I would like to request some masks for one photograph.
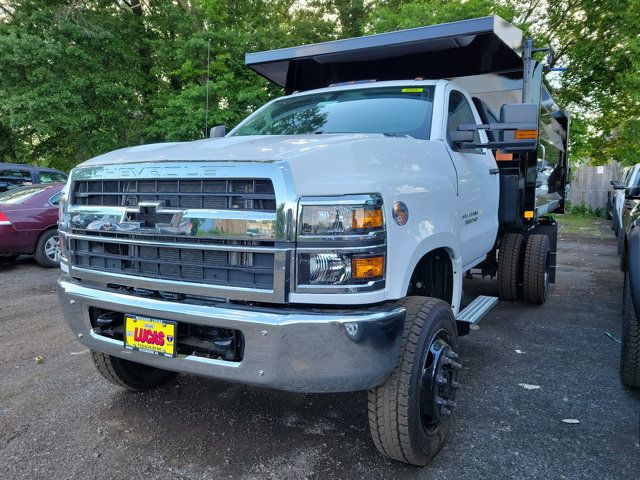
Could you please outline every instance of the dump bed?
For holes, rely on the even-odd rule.
[[[542,80],[544,66],[531,57],[531,42],[523,39],[522,31],[496,15],[480,18],[386,33],[255,53],[246,54],[247,66],[284,89],[288,93],[326,87],[334,84],[348,82],[416,79],[449,79],[470,92],[484,123],[495,121],[502,105],[508,103],[533,103],[539,105],[539,147],[537,152],[516,154],[509,160],[499,162],[501,177],[501,224],[534,224],[539,215],[563,209],[568,172],[567,157],[568,116],[558,107]]]
[[[518,51],[522,42],[522,32],[498,16],[491,16],[475,19],[386,33],[263,52],[246,54],[247,66],[283,88],[288,93],[324,87],[340,82],[364,80],[400,80],[418,77],[437,79],[485,73],[522,71],[522,60]]]

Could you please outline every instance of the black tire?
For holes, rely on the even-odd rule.
[[[368,391],[368,410],[370,431],[375,445],[381,453],[395,460],[420,466],[425,465],[433,458],[442,446],[448,430],[451,410],[455,405],[455,392],[458,387],[457,376],[460,364],[456,362],[458,342],[456,324],[451,308],[445,301],[429,297],[407,297],[402,302],[406,310],[406,315],[400,353],[395,371],[379,386]]]
[[[623,320],[621,342],[620,373],[622,382],[625,386],[635,388],[640,388],[640,322],[636,314],[632,300],[628,271],[625,276],[623,295]]]
[[[160,369],[133,362],[99,352],[91,351],[93,361],[98,371],[105,379],[118,386],[129,389],[139,391],[147,391],[165,385],[177,375],[173,372]]]
[[[518,288],[520,277],[520,270],[522,247],[524,235],[516,233],[509,233],[502,236],[498,257],[497,280],[497,285],[499,298],[503,300],[512,301],[517,300],[518,296]]]
[[[525,301],[535,304],[545,304],[548,294],[550,262],[550,248],[548,236],[541,234],[535,234],[528,237],[525,252],[523,282],[523,297]]]
[[[36,245],[34,256],[35,259],[41,266],[49,268],[54,268],[59,266],[59,261],[58,257],[59,253],[59,238],[57,229],[49,229],[41,234]],[[52,243],[57,244],[57,252],[54,257],[50,255],[50,248]]]
[[[626,235],[622,231],[618,239],[618,252],[620,256],[619,262],[620,270],[624,272],[627,270],[627,256]]]

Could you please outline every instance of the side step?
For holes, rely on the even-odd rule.
[[[458,314],[456,319],[458,322],[462,322],[468,325],[476,325],[489,311],[493,309],[498,302],[498,298],[496,297],[480,295],[462,310]]]

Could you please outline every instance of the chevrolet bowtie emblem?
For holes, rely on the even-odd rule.
[[[182,210],[167,208],[165,206],[164,201],[142,201],[135,207],[130,207],[126,209],[127,215],[127,221],[140,222],[140,227],[145,228],[155,228],[157,224],[161,223],[166,224],[171,223],[174,214],[178,213],[182,213]]]

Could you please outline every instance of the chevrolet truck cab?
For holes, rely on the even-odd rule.
[[[81,343],[90,348],[98,372],[117,385],[139,390],[160,386],[180,372],[298,392],[368,391],[369,421],[374,444],[385,456],[421,466],[434,457],[444,440],[456,402],[460,368],[458,338],[492,308],[499,298],[483,296],[464,302],[462,277],[478,274],[496,277],[501,298],[542,304],[555,277],[555,223],[545,214],[564,208],[568,120],[542,83],[543,63],[534,60],[531,41],[523,41],[521,32],[496,16],[467,21],[247,55],[247,66],[284,88],[286,95],[263,106],[229,132],[217,126],[209,139],[190,142],[143,145],[110,152],[83,163],[73,170],[60,206],[61,266],[59,297],[65,319]],[[539,189],[539,162],[545,163],[545,190]]]

